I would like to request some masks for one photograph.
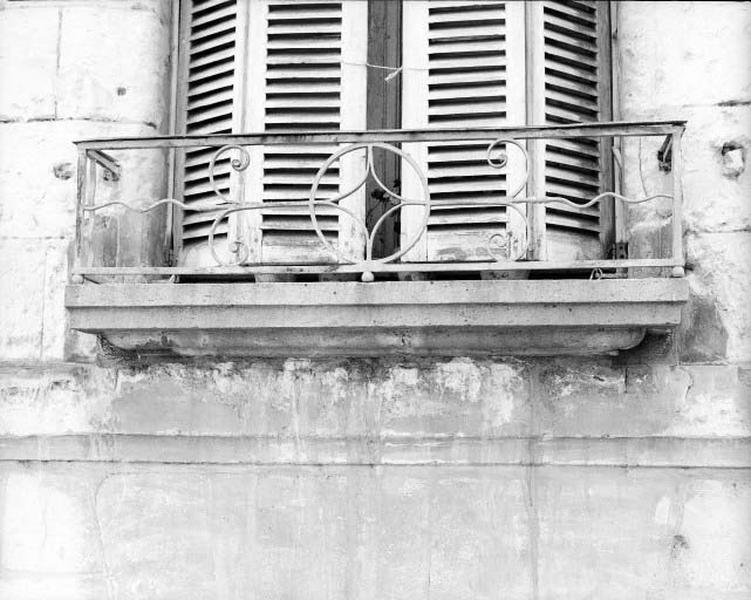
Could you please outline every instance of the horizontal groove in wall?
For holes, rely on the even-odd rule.
[[[189,436],[106,434],[93,435],[33,436],[0,438],[0,461],[190,464],[252,465],[369,466],[579,466],[637,468],[663,467],[674,468],[751,468],[751,437],[725,438],[635,437],[609,438],[581,437],[514,437],[494,438],[446,437],[402,438],[398,437],[302,438],[255,436]]]

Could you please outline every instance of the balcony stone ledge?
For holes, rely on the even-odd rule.
[[[225,283],[73,284],[66,288],[66,304],[72,329],[102,335],[110,345],[143,358],[212,356],[233,358],[272,357],[343,357],[400,355],[445,356],[490,355],[591,355],[612,353],[639,345],[647,330],[669,331],[680,323],[682,305],[688,300],[688,283],[683,279],[654,279],[463,281],[272,283]]]

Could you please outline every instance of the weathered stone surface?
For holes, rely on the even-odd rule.
[[[63,180],[55,175],[60,164],[71,164],[74,175],[77,156],[73,141],[91,137],[149,135],[148,127],[138,125],[84,121],[56,121],[51,123],[0,123],[0,138],[12,140],[12,144],[0,143],[0,236],[32,238],[61,237],[72,239],[75,222],[76,190],[75,176]],[[109,198],[113,190],[122,189],[121,185],[129,185],[128,191],[144,194],[156,185],[163,186],[164,181],[158,177],[136,189],[126,181],[119,186],[102,180],[101,173],[97,183],[97,199]],[[148,167],[154,156],[142,155],[139,167]],[[132,170],[127,176],[132,180],[135,174]],[[153,197],[160,194],[155,190]]]
[[[617,8],[618,29],[616,47],[619,51],[620,101],[623,108],[638,107],[644,110],[654,111],[664,107],[678,107],[734,101],[747,101],[751,99],[751,84],[746,57],[751,56],[751,38],[749,28],[751,7],[743,3],[727,2],[713,2],[711,8],[703,3],[619,2]]]
[[[748,503],[751,499],[751,481],[746,470],[710,474],[673,470],[553,469],[422,467],[199,468],[190,467],[106,469],[48,465],[44,470],[4,465],[1,477],[5,538],[2,566],[9,576],[0,579],[2,598],[92,598],[107,595],[119,598],[282,598],[304,596],[311,598],[498,598],[554,598],[633,598],[636,589],[649,598],[737,598],[749,592],[751,582]]]
[[[173,365],[135,370],[66,365],[48,372],[43,368],[8,368],[0,376],[0,434],[13,435],[84,433],[100,434],[197,435],[286,437],[300,441],[321,439],[418,440],[515,438],[533,435],[610,437],[645,436],[735,437],[751,435],[751,384],[736,366],[668,366],[612,367],[607,360],[483,361],[459,360],[406,364],[388,361],[309,361],[261,362],[249,365],[223,363],[208,367]]]
[[[751,481],[746,470],[709,474],[662,470],[613,471],[574,468],[565,470],[542,469],[535,476],[536,510],[540,531],[538,578],[541,598],[581,598],[602,597],[622,599],[638,597],[661,598],[739,598],[751,588],[751,544],[746,534],[751,523],[747,508],[751,497]]]
[[[723,147],[731,141],[747,151],[751,144],[751,105],[725,107],[707,106],[673,108],[665,107],[657,111],[639,106],[634,110],[626,110],[627,118],[640,119],[687,119],[686,131],[682,141],[682,174],[684,222],[686,231],[707,232],[751,230],[751,204],[747,200],[751,191],[751,176],[746,169],[738,177],[730,177],[724,173]],[[640,140],[629,140],[624,144],[623,153],[625,165],[623,187],[625,194],[630,197],[639,198],[658,193],[672,193],[672,175],[658,169],[657,151],[664,140],[657,138],[645,138]],[[645,204],[632,206],[629,211],[630,225],[637,228],[645,223],[669,221],[669,200],[659,200]]]
[[[3,307],[0,313],[0,352],[6,360],[63,360],[66,344],[76,343],[79,355],[90,351],[89,340],[82,340],[80,333],[73,338],[67,328],[67,319],[62,296],[67,279],[70,241],[62,238],[0,238],[0,252],[4,258],[0,262],[0,293],[3,299]]]
[[[618,3],[618,38],[620,106],[621,117],[629,119],[684,119],[688,121],[682,147],[683,218],[692,295],[677,342],[680,359],[691,362],[749,360],[748,301],[750,280],[747,267],[751,250],[746,238],[751,228],[751,177],[745,169],[737,175],[728,175],[722,150],[730,144],[748,156],[751,126],[751,75],[744,59],[733,58],[751,54],[749,7],[733,3],[714,3],[711,16],[707,16],[702,5],[694,3],[675,4],[651,3],[647,11],[642,3]],[[669,201],[659,201],[628,209],[630,252],[639,257],[669,252],[671,242]],[[627,143],[624,148],[624,193],[632,197],[671,192],[670,175],[657,170],[656,150],[661,141],[656,139]],[[692,39],[690,46],[673,42],[677,39]],[[704,235],[723,232],[728,237]]]
[[[697,322],[687,321],[681,325],[684,341],[690,341],[693,334],[688,332],[693,328],[706,327],[707,335],[727,336],[726,359],[735,362],[746,362],[751,360],[751,304],[748,300],[751,291],[751,230],[729,233],[686,235],[686,257],[689,270],[688,278],[692,294],[700,298],[702,303],[715,307],[709,310],[710,323],[705,320]],[[682,349],[686,358],[692,358],[692,348],[688,346]],[[711,321],[715,319],[711,314],[715,312],[722,327]]]
[[[5,360],[24,359],[38,360],[41,351],[42,329],[44,307],[45,257],[34,240],[0,240],[0,255],[13,258],[13,262],[5,258],[0,263],[0,294],[3,299],[3,306],[0,312],[0,347]],[[23,290],[23,295],[18,295],[17,290]]]
[[[165,131],[168,112],[170,71],[170,2],[166,0],[149,0],[145,2],[109,2],[78,6],[65,6],[61,12],[59,43],[58,95],[58,116],[62,118],[78,118],[82,117],[115,121],[143,123],[152,128],[152,134]],[[127,52],[123,49],[122,31],[129,31]]]
[[[0,317],[0,322],[9,322],[0,332],[0,348],[9,347],[5,359],[61,360],[64,356],[91,357],[93,339],[67,331],[63,295],[75,223],[75,178],[61,179],[54,174],[59,164],[76,164],[76,151],[72,141],[86,137],[147,134],[146,126],[86,121],[58,121],[53,123],[0,123],[0,134],[15,140],[14,145],[0,143],[0,244],[3,248],[0,269],[3,273],[3,297],[8,301]],[[121,182],[109,182],[99,179],[96,201],[100,203],[123,198],[138,198],[147,203],[162,198],[166,184],[165,161],[161,153],[143,153],[136,157],[132,154],[122,157],[125,174]],[[116,213],[122,218],[120,253],[114,252],[114,258],[124,264],[148,263],[147,255],[161,248],[143,240],[157,239],[165,231],[163,213],[146,215]],[[95,254],[98,248],[95,244],[85,248],[90,255]],[[12,289],[29,290],[29,295],[13,294]],[[143,172],[151,172],[153,177],[142,179]],[[22,282],[36,281],[32,289]],[[157,256],[151,262],[157,264]]]
[[[47,3],[18,2],[3,4],[0,23],[0,80],[7,82],[0,97],[0,121],[28,120],[75,119],[117,121],[147,124],[153,132],[165,128],[169,97],[170,65],[170,2],[166,0],[148,0],[144,2],[118,1],[109,2]],[[129,31],[128,52],[123,51],[121,32]]]
[[[284,435],[299,437],[399,436],[448,435],[489,436],[525,433],[528,425],[528,387],[522,363],[457,359],[422,368],[385,361],[343,361],[327,363],[297,360],[244,366],[227,363],[205,368],[175,365],[135,371],[72,366],[54,372],[9,369],[1,378],[2,397],[9,403],[1,416],[3,434],[54,433],[43,425],[64,414],[62,398],[50,390],[51,382],[64,379],[67,396],[78,406],[85,407],[92,402],[106,412],[106,417],[95,411],[88,422],[83,415],[56,432],[114,432],[147,434]],[[116,382],[103,388],[104,380]]]
[[[584,370],[569,362],[559,362],[541,367],[534,423],[537,431],[543,435],[572,436],[584,435],[613,437],[646,436],[748,436],[751,432],[751,387],[739,380],[737,366],[672,366],[633,367],[614,369],[603,364]]]
[[[34,368],[6,365],[0,371],[2,380],[0,420],[3,435],[22,436],[34,431],[49,434],[88,432],[95,430],[107,431],[112,392],[116,384],[117,373],[84,365],[61,364],[57,365],[48,364],[42,372]]]
[[[0,8],[0,79],[2,86],[0,97],[0,121],[54,118],[56,113],[56,79],[58,56],[58,30],[60,18],[59,9],[48,3],[4,3]]]

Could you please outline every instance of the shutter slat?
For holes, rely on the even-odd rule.
[[[192,30],[218,21],[230,19],[235,16],[236,9],[234,0],[225,0],[225,1],[214,5],[211,10],[203,10],[200,12],[195,12],[191,25]]]
[[[590,159],[594,161],[599,161],[599,151],[596,142],[584,139],[570,138],[568,139],[558,139],[547,142],[547,146],[550,151],[556,154],[562,154],[574,156],[583,160]]]
[[[585,208],[575,208],[563,203],[553,203],[549,205],[550,210],[557,213],[569,213],[575,215],[583,215],[591,221],[598,221],[600,212],[596,206]]]
[[[503,111],[505,100],[505,96],[490,97],[481,97],[477,98],[469,97],[457,97],[455,101],[437,104],[434,103],[429,109],[429,115],[457,115],[465,113],[482,113],[491,116],[498,114]]]
[[[545,2],[545,11],[560,16],[560,18],[568,19],[586,26],[596,28],[596,14],[594,9],[584,10],[582,6],[572,6],[565,2]]]
[[[555,72],[548,71],[545,75],[545,83],[547,89],[563,94],[578,97],[592,106],[597,107],[598,103],[597,87],[590,84],[585,84],[571,78],[566,78],[558,76]]]
[[[446,43],[450,44],[478,39],[490,41],[495,40],[502,42],[506,39],[502,32],[502,27],[499,27],[497,32],[487,29],[487,20],[482,19],[478,19],[476,23],[463,23],[449,22],[446,27],[440,27],[434,24],[429,33],[429,37],[431,44],[438,45]],[[498,20],[497,25],[503,25],[503,20]]]
[[[435,53],[432,57],[430,69],[431,74],[450,69],[467,69],[475,71],[478,70],[489,70],[489,68],[495,69],[501,71],[500,64],[503,57],[498,53],[487,55],[482,55],[478,54],[466,56],[459,56],[455,53],[447,52],[449,53]]]
[[[440,177],[471,176],[476,176],[478,175],[499,177],[499,171],[494,169],[484,161],[468,164],[464,164],[457,162],[450,162],[446,164],[438,164],[434,166],[431,164],[428,170],[428,175],[433,178]]]
[[[333,65],[329,66],[322,64],[316,64],[313,66],[307,66],[303,64],[297,66],[287,65],[276,67],[270,67],[267,72],[266,77],[269,85],[283,85],[284,82],[274,81],[289,79],[291,84],[299,83],[303,79],[306,83],[326,85],[326,89],[338,90],[341,70],[338,65]]]
[[[486,177],[468,178],[460,182],[452,181],[443,181],[434,179],[430,180],[430,187],[431,195],[434,193],[439,194],[442,192],[455,192],[460,187],[462,194],[473,191],[484,192],[494,190],[502,190],[504,186],[504,182],[500,181],[495,182]]]
[[[190,69],[195,70],[198,68],[218,62],[232,61],[234,57],[234,49],[230,43],[225,47],[218,46],[216,50],[207,53],[192,60],[191,59]]]
[[[218,22],[210,26],[202,28],[194,32],[191,30],[191,43],[198,45],[196,51],[203,48],[207,45],[216,45],[216,36],[226,37],[235,31],[235,23],[233,18],[229,18]]]
[[[270,19],[269,24],[270,38],[276,39],[285,36],[300,36],[312,39],[322,34],[336,34],[333,36],[326,36],[332,39],[338,39],[341,31],[341,21],[337,19],[331,20],[308,19],[304,21],[296,23],[282,20],[278,21]]]
[[[186,185],[186,189],[184,193],[185,197],[204,195],[210,195],[218,200],[208,178],[203,179],[193,179],[190,186]],[[215,182],[219,190],[223,188],[228,189],[228,184],[229,180],[228,175],[226,178],[215,176]]]
[[[188,111],[199,109],[204,107],[216,105],[221,103],[227,105],[228,105],[231,110],[232,96],[232,89],[231,84],[227,87],[219,87],[212,91],[204,95],[188,99],[187,106]]]
[[[221,103],[217,105],[211,105],[197,109],[188,111],[188,117],[192,127],[197,128],[208,121],[217,122],[227,118],[227,103]]]
[[[452,226],[466,224],[476,225],[479,224],[487,224],[504,223],[508,220],[505,212],[500,212],[496,209],[490,210],[480,210],[476,209],[468,214],[464,211],[457,215],[451,214],[447,211],[432,212],[428,222],[429,226]]]
[[[293,38],[286,36],[276,39],[269,39],[267,45],[269,52],[285,53],[292,54],[296,51],[300,51],[319,52],[323,50],[328,51],[334,51],[340,48],[340,39],[328,37],[325,34],[320,36],[312,36],[309,38]]]
[[[546,216],[546,224],[552,228],[557,229],[569,229],[577,232],[596,236],[599,232],[598,221],[589,220],[580,216],[569,214],[561,214],[553,210],[549,210]]]
[[[199,224],[211,223],[222,213],[222,209],[213,211],[191,212],[187,211],[183,218],[183,226],[187,227]]]
[[[272,11],[269,20],[272,24],[282,23],[309,22],[325,22],[334,19],[340,18],[340,10],[338,6],[332,6],[324,9],[320,8],[307,8],[303,5],[293,12],[288,13],[284,12]]]
[[[460,87],[465,86],[469,88],[480,84],[494,84],[505,87],[506,83],[504,73],[505,69],[496,68],[482,72],[458,72],[454,73],[434,72],[430,74],[429,79],[430,86],[433,91],[441,87]]]
[[[213,219],[212,222],[199,225],[188,226],[184,227],[182,236],[184,241],[191,242],[191,245],[198,243],[203,243],[205,244],[208,239],[213,223]],[[215,237],[226,235],[228,230],[226,220],[218,225],[215,230]]]
[[[272,55],[267,57],[266,65],[273,70],[278,69],[277,65],[296,65],[300,64],[305,66],[318,64],[330,67],[340,67],[340,54],[333,50],[329,53],[319,53],[315,55],[301,54],[282,54]]]
[[[228,4],[234,4],[235,0],[194,0],[192,4],[193,4],[192,14],[197,17],[202,15],[207,12],[215,11],[222,6]]]
[[[431,99],[435,100],[451,100],[455,98],[471,99],[496,98],[505,103],[505,97],[506,89],[505,85],[500,85],[494,82],[480,83],[472,82],[472,85],[466,85],[464,90],[458,93],[464,92],[464,96],[457,96],[457,92],[452,87],[436,86],[430,86]]]
[[[562,19],[548,11],[545,11],[545,30],[556,32],[572,40],[573,44],[575,39],[579,45],[583,48],[596,51],[597,37],[596,31],[590,26],[584,27],[567,19]]]
[[[553,52],[551,47],[545,51],[545,60],[549,63],[548,67],[558,64],[568,65],[575,69],[580,69],[585,72],[595,73],[597,69],[597,59],[595,55],[591,55],[573,52],[564,48],[556,47]]]
[[[544,35],[545,39],[546,50],[550,48],[561,48],[567,51],[592,59],[596,57],[596,46],[591,44],[581,44],[581,40],[568,36],[564,33],[551,29],[545,31]]]
[[[234,27],[230,26],[220,35],[208,38],[202,41],[190,39],[190,47],[189,56],[191,60],[198,58],[210,53],[216,52],[225,47],[229,46],[234,47],[235,33]]]
[[[231,66],[224,62],[219,62],[219,63],[211,65],[195,72],[191,72],[188,79],[189,85],[204,83],[208,80],[212,80],[213,81],[219,78],[227,78],[231,77],[233,72]]]
[[[192,172],[187,170],[184,180],[186,182],[208,181],[206,173],[204,169],[199,169]],[[222,164],[216,163],[214,171],[214,175],[215,181],[219,181],[220,177],[224,176],[228,177],[231,171],[231,167],[228,162]]]
[[[194,84],[190,89],[188,96],[189,100],[209,93],[213,93],[222,88],[226,89],[228,87],[232,85],[232,77],[223,77],[198,84]]]
[[[565,184],[558,182],[546,181],[546,192],[548,196],[562,196],[576,202],[585,202],[591,199],[591,196],[596,194],[597,190],[588,189],[583,185],[572,182]],[[557,208],[554,204],[551,208],[555,209]]]

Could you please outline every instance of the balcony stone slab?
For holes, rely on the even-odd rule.
[[[310,357],[411,355],[463,356],[468,355],[588,355],[612,353],[639,345],[647,330],[670,331],[680,323],[681,309],[688,297],[688,286],[684,279],[606,279],[602,280],[460,281],[273,283],[222,283],[78,284],[67,287],[66,302],[72,329],[102,335],[109,345],[132,355],[134,359],[201,356],[247,357]]]

